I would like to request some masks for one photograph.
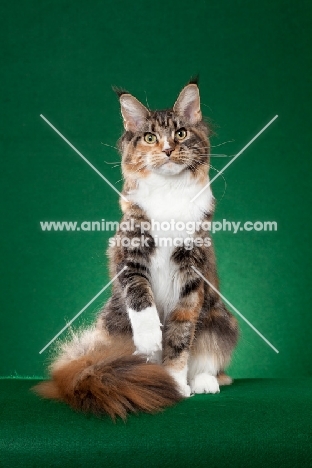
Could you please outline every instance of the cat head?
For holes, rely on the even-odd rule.
[[[182,173],[188,172],[195,177],[202,177],[207,174],[209,165],[209,137],[210,131],[208,125],[203,121],[200,106],[200,99],[199,90],[196,82],[190,82],[181,91],[172,109],[157,111],[152,111],[148,109],[132,95],[126,92],[118,91],[125,132],[120,140],[120,150],[122,154],[122,168],[125,179],[130,179],[134,180],[146,177],[153,173],[165,176],[177,176]]]

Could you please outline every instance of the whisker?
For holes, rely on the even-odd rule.
[[[139,172],[145,169],[148,165],[146,164],[142,164],[144,165],[140,167],[133,172],[135,175],[138,171]]]
[[[229,140],[224,142],[217,145],[211,145],[211,147],[216,147],[221,146],[225,144],[230,143],[236,141],[233,139],[231,140]]]
[[[213,111],[210,106],[206,105],[205,103],[201,102],[202,105],[210,109],[211,112],[213,112]]]
[[[209,157],[207,156],[220,157],[233,157],[236,155],[231,155],[219,153],[213,153],[209,154],[205,153],[195,153],[197,152],[193,153],[194,156]],[[185,154],[189,154],[191,153],[187,153]]]
[[[234,155],[222,154],[212,153],[208,155],[211,157],[215,157],[226,158],[224,157],[230,158],[236,156],[233,154]],[[198,156],[207,156],[204,154],[198,154]]]
[[[210,157],[223,158],[227,158],[225,157],[229,158],[234,157],[234,155],[218,154],[210,154]]]
[[[140,163],[142,160],[143,158],[144,160],[145,155],[139,155],[137,159],[137,162],[131,162],[131,161],[124,164],[129,165],[137,165],[139,161]],[[133,154],[134,153],[130,154],[129,155],[131,159],[133,155]]]
[[[102,145],[110,147],[115,149],[118,150],[118,148],[116,146],[110,145],[106,143],[101,142]]]
[[[220,174],[223,180],[225,185],[224,186],[224,190],[220,200],[219,200],[220,202],[223,198],[225,194],[227,186],[227,182],[226,181],[223,173]],[[210,168],[214,170],[218,173],[222,172],[218,170],[214,167],[215,166],[210,165]]]
[[[199,165],[208,165],[208,161],[203,160],[195,161],[190,161],[187,159],[185,159],[181,158],[181,162],[184,164],[187,164],[189,166],[194,165],[194,167],[198,166]]]
[[[203,153],[199,153],[193,152],[195,153],[184,152],[186,153],[179,153],[182,154],[188,154],[186,155],[197,157],[197,156],[202,157],[209,157],[207,156],[216,157],[233,157],[236,155],[231,155],[219,153],[209,153],[211,154]]]
[[[150,112],[149,102],[148,104],[147,94],[145,90],[144,89],[145,97],[148,111],[149,110]]]
[[[120,162],[113,162],[103,161],[104,163],[109,164],[114,164],[119,165],[122,163]]]
[[[203,146],[197,147],[199,146],[194,146],[190,148],[190,151],[205,150],[205,149],[209,150],[212,146]],[[214,157],[232,157],[236,155],[230,155],[222,153],[210,153],[209,156]],[[196,155],[206,155],[206,153],[196,153]],[[219,146],[225,144],[226,142],[223,143],[215,146]]]

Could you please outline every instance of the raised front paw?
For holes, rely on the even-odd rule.
[[[147,331],[140,333],[133,334],[133,338],[137,353],[139,353],[147,355],[149,361],[155,362],[159,360],[159,355],[161,354],[162,346],[162,332],[159,326],[152,331]]]
[[[157,311],[156,306],[151,306],[138,312],[129,308],[128,312],[132,328],[133,338],[137,353],[141,353],[147,355],[148,360],[153,361],[161,361],[162,341],[162,336],[161,325]]]
[[[216,377],[213,376],[205,373],[202,373],[197,375],[192,379],[191,384],[191,389],[192,393],[202,394],[203,393],[219,393],[220,391],[218,382]]]

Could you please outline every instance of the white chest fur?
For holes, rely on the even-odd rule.
[[[151,260],[152,287],[157,308],[162,320],[174,307],[178,301],[181,287],[178,272],[178,266],[170,259],[175,246],[172,240],[179,239],[193,236],[187,227],[190,222],[196,223],[202,219],[204,212],[211,211],[213,197],[209,186],[195,201],[191,202],[192,198],[196,196],[203,187],[192,178],[190,173],[185,173],[173,176],[167,176],[152,174],[148,177],[139,181],[137,189],[128,195],[128,198],[140,205],[151,221],[152,228],[151,232],[156,241],[156,251]],[[180,229],[183,223],[186,229]]]
[[[146,178],[139,180],[137,189],[129,194],[129,198],[137,203],[143,208],[150,219],[168,221],[172,218],[177,221],[199,221],[202,217],[204,211],[210,211],[212,204],[212,194],[209,186],[194,202],[191,202],[192,198],[196,196],[203,187],[203,186],[191,178],[191,174],[189,172],[171,176],[167,176],[155,174],[151,174]]]

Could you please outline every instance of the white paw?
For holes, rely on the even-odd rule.
[[[162,363],[162,350],[158,350],[158,351],[153,352],[151,356],[150,354],[147,358],[147,362],[149,362],[161,365]]]
[[[218,382],[216,377],[213,376],[205,373],[201,373],[201,374],[196,375],[192,381],[191,382],[191,389],[192,393],[202,394],[203,393],[219,393],[220,391]]]
[[[133,332],[133,340],[136,348],[136,352],[147,355],[148,360],[155,362],[162,358],[160,356],[162,349],[162,336],[161,325],[157,311],[155,306],[152,306],[138,312],[128,308],[128,312]]]
[[[162,348],[162,333],[159,327],[152,331],[148,331],[140,333],[133,333],[133,339],[136,349],[137,353],[144,354],[148,356],[148,360],[153,362],[157,361],[158,357],[161,352]]]
[[[176,382],[178,386],[179,391],[183,397],[190,397],[191,395],[191,387],[187,384],[186,375],[186,369],[182,369],[181,371],[176,371],[167,367],[166,369]]]
[[[192,392],[191,391],[191,387],[189,385],[185,384],[181,385],[180,383],[178,386],[178,389],[182,396],[186,398],[190,397]]]

